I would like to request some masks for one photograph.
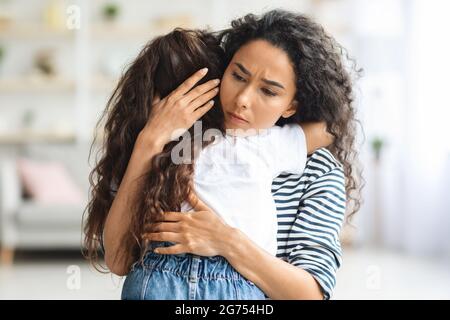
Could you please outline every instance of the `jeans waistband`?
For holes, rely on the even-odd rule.
[[[222,278],[240,280],[244,279],[231,265],[224,257],[220,256],[205,257],[188,253],[178,254],[158,254],[153,252],[153,249],[159,247],[165,247],[173,245],[175,243],[167,242],[152,242],[148,251],[144,257],[143,262],[143,267],[149,269],[161,270],[178,274],[178,275],[187,277],[192,276],[192,269],[196,270],[196,274],[199,278],[216,279]]]

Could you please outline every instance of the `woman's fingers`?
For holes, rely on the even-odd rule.
[[[160,222],[167,221],[165,222],[172,221],[174,222],[181,221],[186,218],[186,214],[181,212],[166,212],[162,215],[162,219],[164,219]]]
[[[160,232],[158,233],[146,233],[142,235],[142,238],[147,240],[163,242],[164,241],[180,243],[183,239],[181,234],[172,232]]]
[[[160,96],[159,95],[155,95],[155,96],[152,102],[152,105],[154,105],[158,104],[161,100]]]
[[[199,119],[205,114],[213,107],[214,103],[213,99],[202,106],[198,107],[193,113],[193,117],[197,120]]]
[[[186,247],[184,245],[180,244],[177,244],[172,246],[166,247],[159,247],[154,250],[155,253],[162,254],[177,254],[188,253],[188,251]]]
[[[192,112],[196,110],[198,108],[204,105],[215,97],[219,91],[218,87],[213,89],[203,94],[194,100],[189,104],[189,108]]]
[[[179,232],[180,230],[180,224],[176,222],[159,222],[157,223],[152,223],[149,227],[144,229],[148,232],[145,233],[158,232]]]
[[[179,98],[180,98],[191,90],[197,83],[199,81],[206,75],[208,70],[207,68],[203,68],[195,73],[182,83],[178,88],[173,91],[170,95],[175,101]]]
[[[217,79],[213,79],[201,85],[199,85],[193,89],[182,98],[182,99],[188,103],[190,103],[203,96],[207,94],[212,92],[213,89],[217,89],[216,92],[217,95],[218,89],[217,87],[221,80]]]

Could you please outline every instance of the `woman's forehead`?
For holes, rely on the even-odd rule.
[[[231,62],[232,65],[240,64],[253,75],[256,74],[260,74],[279,82],[287,83],[288,82],[295,79],[294,71],[291,60],[285,51],[264,40],[254,40],[242,46],[235,54]]]

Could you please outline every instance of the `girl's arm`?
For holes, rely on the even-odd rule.
[[[327,132],[327,127],[325,122],[308,122],[306,123],[301,123],[300,125],[305,133],[307,148],[307,155],[311,154],[315,151],[323,147],[326,147],[334,142],[334,138],[331,134]]]
[[[146,172],[150,166],[150,162],[154,155],[162,151],[162,146],[156,142],[154,143],[148,142],[141,133],[137,140],[127,168],[111,207],[105,222],[104,235],[105,263],[111,272],[120,276],[127,275],[131,256],[127,249],[121,246],[121,241],[128,230],[130,223],[131,214],[128,214],[132,209],[130,204],[132,204],[138,191],[138,178]],[[148,141],[153,141],[149,138]]]

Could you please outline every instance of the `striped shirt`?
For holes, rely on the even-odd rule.
[[[345,178],[342,166],[327,149],[322,148],[313,153],[307,161],[303,175],[285,174],[280,175],[273,181],[272,190],[277,208],[278,227],[277,240],[278,247],[276,256],[281,259],[310,273],[320,285],[325,299],[330,299],[336,283],[336,272],[341,264],[341,249],[339,237],[344,217],[346,206]]]

